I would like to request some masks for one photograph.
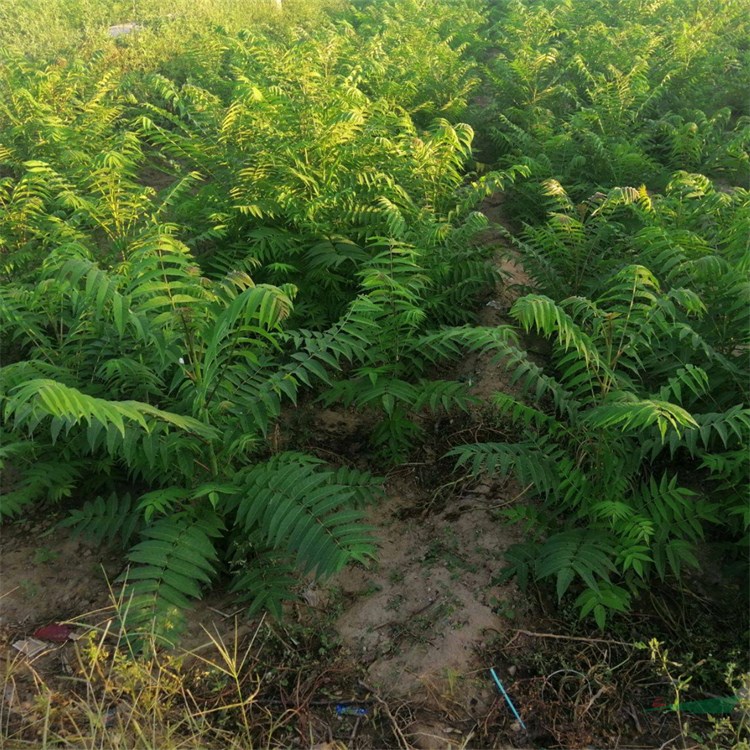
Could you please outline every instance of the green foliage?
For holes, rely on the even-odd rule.
[[[355,485],[351,491],[336,483],[337,475],[307,461],[303,474],[281,461],[255,464],[268,423],[279,414],[282,398],[295,399],[300,386],[328,377],[326,368],[335,368],[342,353],[353,355],[340,344],[328,351],[325,334],[295,351],[288,349],[280,327],[292,310],[291,290],[255,284],[245,275],[235,273],[215,282],[201,277],[187,261],[187,249],[168,234],[157,233],[130,247],[130,257],[105,271],[84,254],[65,246],[49,254],[37,286],[3,298],[4,330],[23,351],[23,358],[0,369],[5,430],[17,439],[4,447],[6,457],[24,470],[18,485],[3,499],[3,515],[13,515],[30,502],[107,489],[109,499],[87,503],[65,523],[101,541],[118,541],[126,546],[136,533],[142,539],[129,551],[129,615],[137,627],[154,619],[168,631],[177,628],[178,614],[218,572],[222,529],[292,552],[298,569],[328,575],[350,559],[365,559],[373,547],[352,500],[369,496],[378,481],[366,474],[341,474]],[[281,499],[279,480],[294,483],[298,494],[288,497],[282,534],[276,528],[280,519],[271,511]],[[117,488],[134,481],[152,487],[134,503]],[[127,398],[135,390],[144,400]]]
[[[553,347],[547,369],[530,364],[524,352],[509,344],[501,361],[523,394],[523,399],[499,393],[495,401],[502,418],[513,424],[519,439],[506,443],[481,443],[452,449],[457,465],[473,475],[512,474],[538,498],[537,503],[513,507],[506,512],[507,519],[524,525],[529,540],[510,548],[505,575],[516,575],[520,585],[552,579],[560,600],[575,582],[581,616],[592,615],[601,628],[611,613],[625,611],[654,578],[682,577],[686,567],[698,568],[697,545],[720,530],[738,543],[739,555],[748,527],[744,491],[750,435],[750,411],[738,403],[740,362],[745,346],[723,355],[716,340],[698,333],[702,322],[713,313],[715,301],[662,284],[646,267],[630,265],[620,268],[604,282],[593,280],[600,292],[593,297],[571,296],[558,302],[538,293],[519,298],[510,311],[523,329],[549,339]],[[698,486],[689,469],[697,463],[710,468],[711,476]]]
[[[0,290],[0,401],[3,418],[3,459],[17,472],[0,508],[2,517],[18,516],[35,503],[67,501],[73,508],[66,525],[101,542],[118,543],[128,550],[128,616],[136,629],[152,627],[166,637],[179,631],[182,610],[223,574],[253,612],[266,607],[279,614],[298,574],[331,575],[351,560],[367,561],[374,549],[360,506],[377,495],[378,479],[365,472],[331,467],[296,453],[273,455],[268,439],[286,404],[297,404],[303,390],[378,414],[372,442],[388,462],[408,454],[419,434],[421,412],[467,409],[472,402],[463,383],[429,379],[428,367],[471,350],[493,349],[511,337],[508,331],[481,332],[468,326],[479,293],[497,282],[490,251],[477,241],[488,221],[474,210],[480,200],[526,170],[470,174],[472,129],[444,118],[461,111],[476,80],[449,23],[405,0],[386,9],[374,6],[353,10],[348,23],[288,23],[292,15],[249,31],[195,27],[177,43],[178,28],[144,7],[143,29],[116,42],[100,34],[52,63],[8,49],[0,78],[0,270],[6,282]],[[452,14],[465,38],[480,20],[470,3],[457,4]],[[408,28],[412,46],[403,47],[391,16]],[[364,46],[370,51],[361,65],[354,62]]]
[[[488,36],[497,53],[484,65],[483,102],[472,118],[478,128],[491,134],[493,156],[506,165],[526,160],[535,179],[518,186],[510,202],[517,218],[536,221],[544,218],[546,203],[539,184],[550,177],[565,185],[576,202],[615,186],[645,184],[651,189],[661,189],[674,169],[701,171],[746,186],[750,177],[748,112],[749,61],[745,40],[750,32],[745,4],[731,0],[712,0],[698,4],[669,0],[646,6],[638,0],[596,0],[586,3],[509,0],[493,6]]]
[[[61,245],[85,247],[95,259],[108,265],[141,237],[144,217],[150,213],[159,224],[179,226],[179,236],[214,278],[236,269],[275,286],[293,283],[299,290],[295,324],[314,329],[332,325],[358,294],[357,273],[380,249],[377,238],[392,238],[421,248],[431,282],[432,311],[447,322],[464,322],[478,288],[493,281],[492,273],[474,238],[487,224],[473,209],[479,200],[511,179],[515,172],[465,180],[473,134],[469,126],[432,117],[458,111],[452,103],[464,99],[473,84],[463,71],[447,72],[451,65],[466,66],[450,43],[450,25],[403,0],[387,12],[402,15],[407,26],[394,36],[396,26],[385,22],[378,5],[359,11],[356,26],[322,24],[312,32],[298,28],[285,34],[215,31],[183,41],[179,52],[135,70],[104,46],[100,54],[40,67],[20,57],[11,57],[0,81],[5,103],[0,108],[1,144],[0,229],[5,277],[17,279],[33,271],[48,251]],[[413,80],[397,82],[390,66],[395,63]],[[402,33],[416,34],[427,34],[403,47]],[[373,48],[364,65],[354,64],[368,44]],[[415,59],[406,68],[393,58],[398,53]],[[446,67],[435,62],[439,50]]]
[[[664,194],[650,194],[643,188],[615,188],[594,201],[576,207],[559,184],[548,186],[559,206],[544,225],[525,228],[516,245],[535,284],[557,299],[571,298],[567,306],[592,322],[603,317],[590,298],[603,293],[605,280],[634,262],[644,265],[666,294],[664,305],[684,308],[686,315],[675,320],[673,357],[683,363],[688,390],[711,390],[712,398],[726,408],[749,397],[743,363],[750,332],[750,285],[747,280],[748,250],[746,229],[750,224],[750,194],[742,188],[720,193],[706,177],[681,172],[674,175]],[[652,377],[675,378],[672,366],[654,361]],[[650,320],[644,335],[651,337],[663,334]],[[669,398],[672,388],[682,389],[680,382],[665,385],[662,395]],[[635,365],[643,378],[645,368]]]
[[[127,547],[135,534],[149,518],[135,511],[130,493],[120,494],[113,492],[106,500],[100,496],[83,504],[80,509],[73,509],[65,520],[61,522],[60,527],[72,527],[76,533],[84,535],[96,544],[112,544],[119,542],[122,546]]]
[[[0,461],[9,479],[0,518],[17,518],[36,504],[64,502],[72,511],[65,526],[128,550],[128,616],[137,628],[176,634],[185,607],[222,576],[250,609],[280,614],[299,574],[332,575],[350,560],[365,562],[375,550],[361,507],[378,493],[379,480],[366,472],[328,465],[268,440],[288,405],[339,404],[367,413],[372,447],[385,463],[404,459],[423,436],[423,414],[470,410],[477,402],[465,383],[439,377],[441,366],[471,353],[491,353],[510,374],[511,388],[493,401],[515,439],[456,448],[457,464],[472,474],[515,474],[535,499],[507,510],[509,520],[523,524],[529,537],[507,555],[519,582],[548,581],[603,627],[611,613],[625,611],[655,578],[679,577],[698,564],[697,546],[712,538],[741,550],[750,521],[743,485],[748,473],[749,232],[748,153],[748,13],[738,0],[542,2],[469,0],[361,2],[290,0],[257,4],[172,2],[66,3],[26,0],[0,8],[0,409]],[[510,312],[517,327],[550,343],[548,358],[530,357],[513,326],[474,327],[477,303],[500,280],[479,202],[502,190],[507,218],[522,229],[512,240],[531,282]],[[140,28],[115,40],[106,33],[107,25],[135,20]]]
[[[336,483],[336,473],[321,471],[319,464],[294,455],[289,456],[281,455],[269,462],[255,467],[243,475],[244,492],[236,510],[237,521],[246,535],[259,537],[270,549],[283,550],[295,558],[296,564],[306,573],[316,570],[322,577],[337,571],[351,558],[364,563],[372,553],[367,528],[362,525],[362,512],[354,508],[346,508],[354,493],[347,486]],[[367,487],[373,483],[372,477],[360,477],[359,481],[365,480]]]
[[[476,63],[467,58],[466,52],[475,50],[485,23],[483,3],[479,0],[451,0],[433,8],[418,0],[397,0],[390,2],[358,2],[359,9],[353,15],[353,24],[358,34],[365,42],[352,57],[357,76],[362,78],[366,89],[397,103],[423,122],[436,116],[460,117],[465,109],[470,95],[479,83]]]
[[[178,513],[150,524],[141,532],[142,541],[130,549],[127,556],[132,565],[124,577],[128,584],[128,622],[135,628],[152,629],[159,638],[169,641],[180,627],[182,613],[190,606],[190,600],[200,598],[202,584],[209,584],[216,571],[217,553],[212,538],[217,536],[221,526],[218,517],[209,514],[204,518],[195,518]]]
[[[115,51],[115,57],[124,57],[136,67],[142,67],[177,54],[184,49],[185,40],[199,37],[208,38],[218,26],[234,31],[260,27],[270,33],[282,33],[289,27],[300,25],[313,27],[325,22],[330,14],[341,12],[348,5],[342,0],[283,0],[283,12],[279,14],[279,7],[275,0],[255,0],[251,4],[240,0],[113,0],[13,0],[0,6],[0,48],[35,59],[47,60],[78,53],[81,49],[95,50],[105,46]],[[110,25],[122,25],[136,22],[137,34],[124,34],[114,39],[107,33]]]

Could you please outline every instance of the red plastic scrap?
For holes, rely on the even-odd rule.
[[[58,643],[65,643],[70,637],[73,629],[66,625],[54,623],[43,627],[34,632],[32,637],[49,642]]]

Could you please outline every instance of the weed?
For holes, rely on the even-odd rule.
[[[396,594],[388,599],[384,609],[396,612],[400,611],[405,600],[405,596],[402,594]]]
[[[35,565],[45,564],[53,562],[60,557],[60,553],[49,548],[44,547],[35,548],[33,560]]]
[[[133,651],[134,638],[117,624],[128,620],[121,610],[128,602],[119,594],[110,608],[96,613],[103,621],[97,626],[85,625],[86,616],[71,625],[84,632],[77,640],[52,648],[30,660],[19,654],[5,661],[2,688],[5,699],[0,705],[0,729],[6,742],[30,742],[44,750],[70,743],[85,749],[127,747],[136,750],[157,750],[280,747],[311,741],[307,719],[314,704],[329,706],[326,697],[347,699],[349,690],[332,681],[332,675],[341,675],[342,685],[353,680],[352,668],[342,661],[337,639],[326,620],[273,627],[265,617],[250,623],[224,623],[204,632],[204,642],[195,647],[166,650],[157,635],[145,636],[145,648]],[[313,731],[314,742],[325,740],[326,732],[322,725]],[[65,675],[53,667],[60,662],[70,665]]]
[[[368,580],[368,581],[365,587],[359,594],[359,596],[364,597],[372,596],[374,594],[378,593],[382,590],[382,586],[378,584],[372,580]]]
[[[405,575],[403,570],[396,568],[389,572],[388,579],[392,585],[396,585],[402,583],[404,580]]]
[[[489,605],[495,613],[496,612],[499,616],[511,621],[516,620],[518,616],[517,609],[505,598],[498,599],[498,598],[494,596],[489,599]]]
[[[425,561],[431,564],[440,564],[450,571],[452,579],[457,579],[464,572],[476,573],[479,567],[475,564],[468,562],[460,552],[459,541],[454,530],[450,526],[446,526],[443,530],[441,537],[436,537],[431,543],[425,555]]]
[[[22,579],[19,583],[19,587],[27,600],[32,601],[36,599],[40,596],[41,590],[39,584],[38,584],[30,579]]]

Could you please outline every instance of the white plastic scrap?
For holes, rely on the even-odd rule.
[[[45,650],[49,647],[47,643],[33,638],[27,638],[14,642],[11,646],[30,658],[32,658]]]
[[[112,38],[116,38],[139,30],[143,27],[135,22],[126,22],[128,23],[113,25],[108,28],[108,35]]]

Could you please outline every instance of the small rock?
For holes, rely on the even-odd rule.
[[[510,725],[510,727],[511,731],[516,732],[521,732],[522,728],[519,722],[515,721]]]
[[[488,495],[491,491],[490,485],[484,484],[480,484],[473,489],[473,493],[481,495]]]
[[[514,677],[517,671],[517,666],[515,665],[511,665],[508,669],[508,673],[510,677]]]

